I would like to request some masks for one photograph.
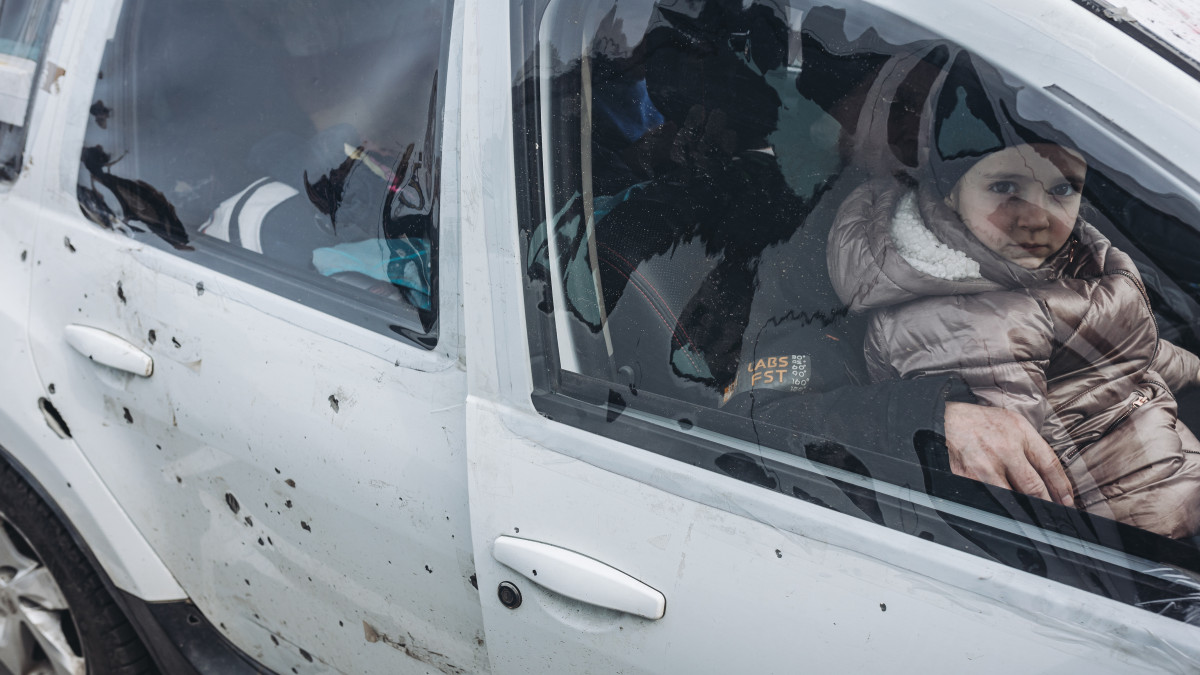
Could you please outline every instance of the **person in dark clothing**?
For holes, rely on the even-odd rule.
[[[661,25],[651,30],[631,58],[639,67],[623,69],[644,74],[648,97],[665,124],[640,138],[635,169],[652,176],[634,195],[607,213],[596,232],[598,247],[632,266],[694,240],[701,242],[708,257],[717,259],[685,306],[673,308],[678,315],[677,331],[688,335],[676,345],[676,350],[703,345],[703,364],[696,368],[675,368],[674,376],[697,380],[719,390],[732,380],[749,306],[743,300],[753,295],[756,264],[763,249],[786,239],[805,218],[811,205],[789,189],[766,139],[774,129],[782,99],[762,74],[781,67],[787,55],[788,27],[772,9],[758,4],[743,9],[741,2],[721,0],[706,3],[696,16],[660,7]],[[625,293],[630,274],[626,265],[600,265],[606,312],[610,314]]]
[[[670,323],[670,356],[645,359],[653,336],[641,327],[623,331],[621,321],[592,321],[593,331],[610,330],[616,369],[637,363],[629,382],[654,393],[683,398],[857,449],[910,457],[912,466],[940,469],[1069,505],[1070,487],[1052,452],[1028,424],[1004,411],[977,406],[961,381],[948,377],[869,384],[862,358],[862,329],[833,291],[825,265],[825,239],[838,199],[821,199],[839,183],[836,173],[817,181],[801,196],[790,186],[770,145],[782,100],[765,75],[786,64],[789,27],[777,10],[757,3],[743,8],[741,0],[711,0],[693,14],[659,7],[656,25],[626,63],[610,72],[644,73],[647,96],[664,123],[605,156],[619,162],[598,168],[597,173],[642,180],[596,222],[597,282],[603,298],[603,316],[612,317],[626,305],[648,303],[644,323]],[[859,104],[892,49],[871,32],[836,45],[823,38],[844,20],[843,12],[820,8],[805,16],[803,66],[795,85],[850,135]],[[702,243],[708,268],[654,270],[682,247]],[[679,276],[703,275],[684,298],[672,295]],[[877,476],[893,482],[912,483],[911,479]]]

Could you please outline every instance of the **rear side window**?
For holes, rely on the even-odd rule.
[[[57,0],[13,0],[0,5],[0,179],[10,181],[15,180],[21,169],[28,118],[34,93],[39,76],[43,75],[45,48],[60,5]],[[62,75],[56,65],[53,71],[44,73],[46,90],[57,85],[57,78]]]
[[[1188,429],[1200,428],[1200,289],[1194,263],[1200,250],[1194,182],[1119,130],[1070,95],[1075,72],[1035,85],[959,43],[871,2],[599,1],[524,6],[525,36],[514,92],[525,233],[529,326],[538,387],[533,402],[547,416],[790,496],[1186,621],[1193,620],[1200,527],[1200,443]],[[962,404],[1006,411],[1043,440],[1070,482],[1073,508],[965,477],[947,447],[946,411]]]
[[[118,28],[108,46],[96,86],[81,161],[78,195],[83,214],[104,227],[116,229],[299,301],[379,331],[400,334],[425,347],[437,341],[437,297],[439,129],[450,3],[444,0],[187,2],[134,0],[124,4]]]

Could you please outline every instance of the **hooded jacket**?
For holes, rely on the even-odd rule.
[[[1065,246],[1037,269],[1027,270],[990,251],[968,231],[954,212],[928,190],[913,190],[892,179],[879,179],[860,186],[843,202],[830,232],[827,261],[834,289],[852,312],[871,312],[864,350],[870,374],[874,381],[948,374],[960,375],[981,402],[1023,414],[1058,454],[1074,487],[1077,504],[1089,511],[1174,538],[1200,531],[1200,442],[1178,419],[1173,392],[1194,383],[1200,373],[1200,358],[1159,338],[1142,280],[1131,259],[1081,219]]]

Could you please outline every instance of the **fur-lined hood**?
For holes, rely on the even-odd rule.
[[[970,232],[950,207],[926,190],[907,187],[892,179],[879,179],[862,185],[847,198],[836,215],[828,240],[828,263],[831,280],[840,299],[856,312],[895,305],[921,297],[976,294],[991,291],[1029,288],[1061,277],[1088,278],[1121,269],[1134,270],[1131,259],[1112,248],[1107,239],[1081,219],[1065,245],[1036,270],[1025,269],[990,250]]]

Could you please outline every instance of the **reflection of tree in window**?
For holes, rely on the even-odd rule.
[[[79,192],[81,209],[97,222],[140,222],[172,245],[196,243],[194,234],[204,232],[206,245],[219,239],[266,256],[263,268],[328,277],[382,298],[403,299],[423,311],[432,309],[437,164],[435,155],[438,64],[445,2],[427,0],[391,4],[370,1],[296,3],[258,0],[226,3],[136,2],[124,9],[115,39],[110,42],[92,104]]]

